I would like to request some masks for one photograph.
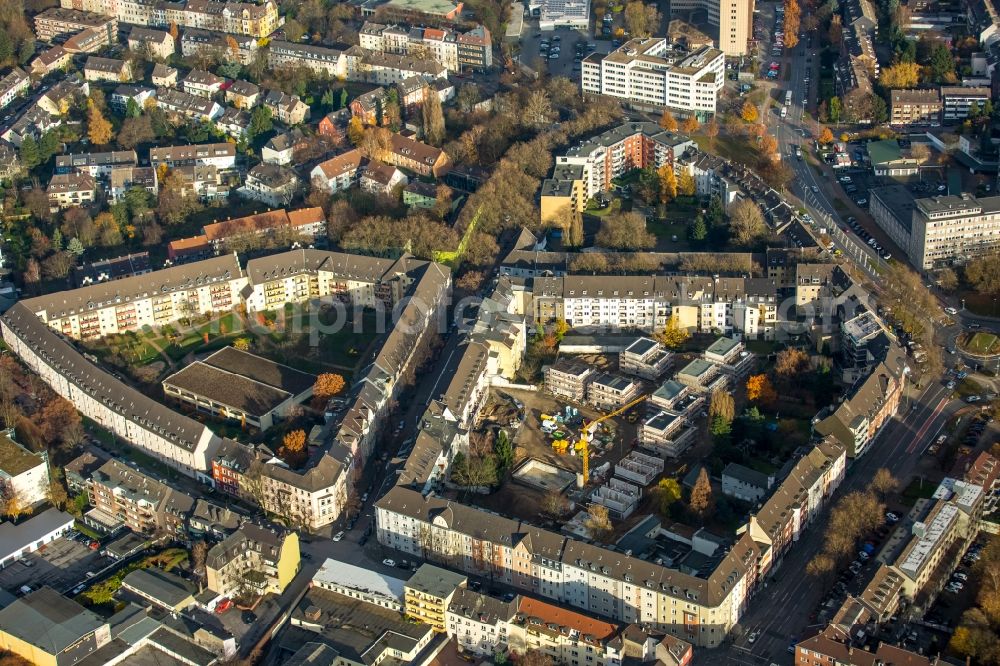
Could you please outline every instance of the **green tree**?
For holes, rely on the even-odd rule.
[[[321,97],[321,105],[325,108],[333,108],[334,102],[333,93],[332,89],[327,89]]]
[[[496,464],[498,477],[502,477],[513,465],[514,461],[514,449],[511,441],[506,431],[499,430],[494,446],[494,455],[496,460]]]
[[[56,228],[53,232],[51,246],[54,251],[58,252],[62,251],[64,242],[62,233],[60,229]]]
[[[936,42],[931,49],[930,56],[928,62],[928,67],[932,80],[937,83],[947,83],[954,82],[955,78],[954,67],[954,59],[949,48],[943,42]]]
[[[85,249],[82,243],[79,239],[74,237],[67,243],[66,251],[71,254],[78,257],[84,253]]]
[[[710,422],[710,433],[717,442],[723,442],[728,440],[732,432],[732,423],[720,415],[715,415]]]
[[[261,135],[272,130],[273,126],[272,113],[267,107],[259,106],[252,111],[249,126],[247,132],[249,139],[252,141]]]
[[[688,227],[688,236],[690,240],[699,243],[705,240],[708,234],[708,231],[704,217],[699,213]]]
[[[6,30],[0,30],[0,62],[6,63],[14,56],[14,46]]]
[[[349,98],[348,93],[346,87],[341,89],[339,101],[339,106],[338,108],[342,109],[347,107]]]
[[[140,116],[142,111],[138,103],[133,99],[129,98],[126,105],[125,116],[128,118],[136,118]]]
[[[841,121],[842,113],[842,107],[840,97],[834,96],[829,100],[828,111],[830,121],[834,123],[838,123]]]
[[[41,163],[39,153],[38,143],[31,136],[27,136],[22,141],[19,151],[19,156],[22,167],[30,171]]]
[[[56,131],[50,130],[42,135],[38,142],[38,148],[39,160],[41,164],[47,163],[51,157],[59,151],[61,141]]]
[[[680,483],[674,478],[663,478],[653,490],[656,505],[660,514],[666,517],[670,515],[670,509],[682,496],[682,488]]]

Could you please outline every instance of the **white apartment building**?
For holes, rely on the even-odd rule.
[[[970,107],[975,104],[981,112],[984,105],[992,97],[990,88],[984,87],[942,86],[940,90],[942,102],[942,121],[948,123],[961,122],[968,117]]]
[[[210,460],[220,442],[219,438],[203,424],[170,410],[143,393],[132,388],[90,362],[50,329],[25,303],[15,305],[0,318],[0,331],[6,344],[44,381],[58,394],[69,401],[82,414],[168,466],[193,477],[210,469]]]
[[[15,67],[0,80],[0,108],[6,107],[19,95],[28,89],[30,82],[30,78],[20,67]]]
[[[718,96],[725,83],[725,54],[720,50],[706,46],[687,54],[674,53],[665,38],[631,39],[606,56],[595,53],[583,59],[581,71],[581,86],[584,93],[607,95],[641,107],[664,107],[706,118],[715,114]]]
[[[915,200],[912,214],[909,254],[912,263],[921,270],[952,263],[964,263],[968,258],[988,253],[1000,246],[1000,196],[977,198],[969,194],[958,196],[946,196]]]
[[[150,149],[149,160],[150,166],[155,168],[163,164],[170,168],[175,168],[185,166],[213,166],[221,171],[234,169],[236,162],[236,145],[226,142],[208,144],[156,147]]]
[[[198,262],[186,264],[110,282],[104,282],[24,300],[22,304],[49,327],[72,339],[90,339],[142,328],[146,326],[158,327],[182,317],[230,310],[240,302],[240,291],[248,284],[235,255],[226,255]]]
[[[672,317],[677,317],[678,325],[693,332],[714,332],[724,335],[736,333],[752,338],[772,339],[777,322],[777,285],[767,278],[722,278],[691,276],[646,277],[642,276],[568,276],[563,278],[536,278],[533,285],[534,319],[549,323],[562,319],[575,328],[590,327],[600,330],[634,328],[649,332],[661,331]]]
[[[702,10],[706,12],[708,24],[718,27],[718,47],[727,56],[740,56],[749,53],[749,41],[753,39],[753,19],[755,8],[755,0],[677,0],[670,5],[671,16],[689,17],[690,12]]]
[[[49,495],[49,475],[47,454],[30,451],[15,441],[13,428],[6,431],[0,431],[0,497],[14,499],[22,509],[27,509],[46,500]]]
[[[325,47],[294,43],[281,40],[274,40],[268,44],[268,66],[273,69],[285,66],[303,66],[317,72],[322,72],[332,77],[347,78],[347,60],[343,51]]]

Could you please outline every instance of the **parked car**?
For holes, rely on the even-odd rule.
[[[383,566],[384,565],[390,567],[395,567],[396,565],[395,561],[391,559],[387,558],[382,561]]]
[[[333,541],[338,542],[343,539],[344,535],[345,535],[344,531],[339,531],[339,532],[335,534],[332,538]]]
[[[899,521],[900,517],[896,514],[892,512],[887,512],[885,515],[886,520],[891,523],[895,523]]]
[[[232,600],[228,598],[223,598],[216,606],[215,611],[218,615],[224,613],[232,608],[233,604]]]
[[[952,307],[945,307],[944,310],[947,314],[952,315],[957,315],[958,311],[956,308]]]

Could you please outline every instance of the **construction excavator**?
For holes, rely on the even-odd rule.
[[[633,400],[621,407],[594,420],[589,422],[585,422],[580,432],[580,438],[573,446],[577,453],[582,457],[583,467],[583,482],[585,486],[589,481],[589,445],[598,427],[601,423],[624,413],[648,399],[649,395],[645,394]]]

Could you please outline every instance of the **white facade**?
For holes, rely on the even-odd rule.
[[[0,108],[6,107],[19,95],[28,89],[30,82],[30,78],[20,67],[16,67],[0,80]]]
[[[10,462],[5,468],[0,466],[0,498],[15,497],[20,507],[25,509],[45,501],[49,494],[49,473],[46,455],[31,452],[13,440],[13,429],[5,433],[0,430],[0,451],[4,452],[3,459]]]
[[[916,200],[912,215],[909,253],[912,263],[919,268],[929,269],[941,264],[963,263],[972,257],[989,253],[1000,246],[1000,197],[976,198],[966,193],[961,196],[950,196]]]
[[[709,47],[703,47],[681,58],[672,58],[665,38],[632,39],[607,56],[591,55],[582,62],[581,83],[583,92],[612,96],[636,105],[662,107],[708,116],[715,114],[718,96],[724,86],[725,76],[725,56],[722,51]]]
[[[5,342],[29,367],[59,395],[66,399],[83,415],[165,464],[189,476],[210,470],[210,461],[221,440],[204,425],[173,412],[91,364],[60,339],[24,307],[18,303],[0,324]]]

